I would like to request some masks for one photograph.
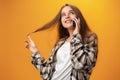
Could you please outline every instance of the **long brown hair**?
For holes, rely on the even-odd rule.
[[[73,11],[74,11],[78,18],[80,18],[80,27],[81,27],[79,32],[81,35],[84,42],[85,35],[86,37],[90,31],[91,33],[91,31],[86,22],[83,16],[82,15],[81,11],[76,7],[70,4],[64,4],[66,5],[62,6],[60,10],[54,19],[43,26],[34,31],[35,32],[41,31],[49,28],[58,23],[58,27],[60,27],[58,29],[59,39],[68,37],[69,35],[69,34],[66,28],[64,28],[61,22],[61,12],[64,7],[67,6],[71,7]]]

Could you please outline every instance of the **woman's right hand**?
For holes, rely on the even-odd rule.
[[[27,39],[25,41],[26,45],[24,46],[31,51],[33,53],[38,52],[38,50],[34,42],[31,38],[30,35],[27,35]]]

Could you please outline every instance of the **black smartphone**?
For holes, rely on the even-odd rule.
[[[73,23],[73,27],[76,27],[76,24],[74,20]],[[78,19],[78,16],[75,17]]]
[[[73,27],[76,27],[76,24],[74,20],[73,23]]]

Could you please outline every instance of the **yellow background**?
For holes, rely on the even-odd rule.
[[[47,22],[54,18],[58,11],[59,11],[60,7],[66,3],[69,3],[77,6],[82,12],[87,22],[92,30],[97,33],[99,40],[99,51],[97,63],[91,76],[91,80],[120,80],[120,50],[120,41],[119,43],[120,37],[120,7],[120,1],[118,0],[0,0],[0,79],[3,80],[42,80],[39,75],[39,72],[35,69],[31,63],[30,56],[31,56],[31,52],[25,48],[24,38],[25,39],[26,38],[26,34],[33,31],[43,25]],[[33,34],[31,36],[37,45],[42,54],[45,58],[49,58],[48,57],[55,41],[57,34],[56,28],[53,28],[48,30]]]

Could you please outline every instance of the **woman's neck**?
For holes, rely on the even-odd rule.
[[[73,35],[73,31],[75,30],[72,29],[68,29],[69,35],[69,36],[66,40],[67,42],[71,42],[70,41]]]

